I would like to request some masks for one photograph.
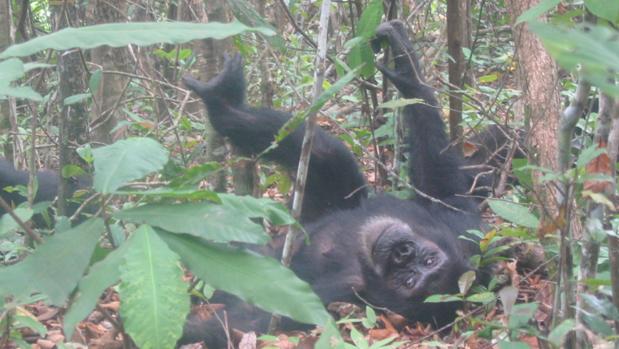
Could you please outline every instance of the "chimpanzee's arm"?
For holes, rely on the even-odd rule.
[[[410,175],[413,185],[421,191],[433,197],[444,200],[467,192],[469,184],[465,173],[459,169],[463,159],[454,149],[449,147],[449,142],[440,113],[440,107],[432,89],[426,84],[419,68],[419,64],[411,43],[406,32],[405,24],[400,21],[390,21],[380,25],[376,33],[376,39],[373,43],[375,50],[380,49],[380,45],[383,41],[387,41],[393,53],[395,66],[391,69],[381,65],[376,65],[386,78],[390,80],[400,92],[404,98],[417,98],[423,100],[419,103],[412,104],[405,107],[404,112],[405,119],[409,127],[410,165]]]
[[[185,78],[185,84],[202,98],[207,108],[210,120],[217,132],[229,138],[231,142],[246,154],[253,155],[260,153],[272,143],[277,132],[291,116],[287,113],[268,109],[249,108],[245,103],[245,81],[243,75],[241,57],[226,58],[224,70],[217,76],[205,84],[192,78]],[[364,179],[353,156],[343,143],[319,129],[316,134],[313,145],[302,216],[303,221],[312,220],[335,209],[347,209],[357,207],[362,199],[367,196]],[[304,131],[304,127],[300,127],[283,140],[278,147],[267,153],[266,157],[283,165],[291,171],[295,171],[298,164]]]

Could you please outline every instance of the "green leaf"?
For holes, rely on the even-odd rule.
[[[11,82],[21,78],[25,74],[23,62],[19,59],[13,58],[0,62],[0,86],[9,86]]]
[[[210,240],[222,242],[234,241],[263,244],[269,241],[269,237],[264,231],[263,226],[250,220],[255,217],[254,212],[240,210],[226,206],[205,202],[200,203],[168,204],[150,204],[118,211],[113,214],[114,218],[137,223],[144,223],[164,229],[171,232],[184,233]]]
[[[126,243],[131,245],[125,254],[125,263],[121,265],[121,283],[119,289],[122,305],[120,310],[125,329],[140,348],[174,348],[177,340],[181,336],[186,315],[189,311],[190,306],[186,291],[188,286],[182,280],[183,272],[179,264],[179,256],[169,249],[167,245],[151,227],[143,225],[136,231]]]
[[[15,325],[14,323],[15,328],[22,328],[26,327],[31,329],[35,332],[39,334],[40,336],[45,337],[48,332],[46,327],[42,323],[37,320],[37,318],[30,314],[24,315],[17,313],[15,316]]]
[[[504,309],[505,313],[511,313],[513,307],[517,300],[518,293],[518,289],[512,285],[508,285],[499,290],[498,293],[499,297]]]
[[[15,230],[19,228],[19,225],[15,221],[11,215],[6,212],[0,219],[0,236],[4,235]],[[13,212],[19,217],[22,222],[26,222],[31,219],[33,215],[33,211],[31,208],[23,207],[15,208]]]
[[[94,166],[95,170],[94,189],[101,193],[113,193],[117,189],[130,181],[142,178],[148,174],[162,169],[168,160],[168,151],[155,140],[148,138],[138,138],[136,137],[118,141],[113,144],[92,150],[92,154],[94,158]]]
[[[582,318],[587,327],[597,334],[604,336],[611,336],[615,333],[613,329],[603,317],[597,314],[591,314],[583,313]]]
[[[514,305],[510,314],[509,315],[509,319],[508,328],[513,330],[520,329],[528,325],[529,320],[533,317],[538,307],[538,303],[532,302],[534,303],[528,303],[518,304]]]
[[[616,31],[605,26],[597,25],[578,25],[574,27],[565,27],[536,22],[530,22],[528,28],[540,37],[545,47],[563,68],[570,70],[578,69],[581,76],[606,93],[619,98],[619,87],[614,82],[613,78],[619,70],[619,40],[616,40]]]
[[[381,22],[383,13],[383,0],[370,0],[369,2],[363,11],[359,20],[357,30],[358,30],[357,35],[367,39],[371,39],[374,36],[376,29]]]
[[[374,54],[369,44],[365,40],[351,49],[347,56],[347,61],[350,67],[357,69],[359,69],[359,74],[366,78],[372,76],[375,71]]]
[[[43,100],[43,97],[32,89],[31,87],[25,86],[18,87],[4,86],[0,86],[0,100],[7,96],[10,97],[14,97],[20,99],[27,99],[39,102]]]
[[[535,229],[539,226],[539,220],[536,216],[529,212],[528,208],[524,206],[511,202],[501,200],[491,199],[488,202],[491,209],[502,218],[518,225],[530,228]]]
[[[63,178],[67,178],[81,176],[86,175],[86,172],[79,166],[71,164],[67,165],[65,165],[62,169],[61,174]]]
[[[613,0],[585,0],[585,5],[588,10],[592,13],[598,17],[609,20],[611,22],[617,24],[619,21],[619,1]]]
[[[102,78],[102,71],[101,69],[97,69],[97,70],[93,72],[89,80],[89,89],[92,94],[96,94],[100,87],[100,83]]]
[[[75,47],[86,49],[104,45],[118,47],[134,44],[143,46],[159,43],[181,44],[192,40],[209,38],[220,39],[246,32],[258,32],[267,36],[275,34],[273,30],[266,28],[250,28],[239,22],[224,23],[212,22],[207,24],[183,22],[145,22],[143,23],[113,23],[75,28],[67,28],[51,34],[35,38],[26,42],[8,47],[4,52],[0,53],[0,58],[28,56],[45,49],[67,50]]]
[[[122,190],[114,192],[117,195],[125,195],[149,197],[162,198],[169,198],[184,199],[196,201],[201,201],[206,200],[217,203],[222,202],[216,192],[204,189],[190,188],[178,188],[178,189],[166,187],[159,187],[142,191],[138,190]]]
[[[553,329],[548,336],[548,341],[556,347],[561,347],[566,336],[569,332],[575,328],[575,321],[572,319],[567,319]]]
[[[519,16],[516,22],[516,24],[523,22],[527,22],[533,20],[549,11],[557,6],[560,2],[560,0],[544,0],[537,4],[536,6],[532,7]]]
[[[63,326],[64,332],[67,338],[71,338],[76,325],[92,312],[99,299],[99,298],[106,288],[116,283],[120,280],[120,266],[124,261],[124,255],[127,249],[130,244],[125,243],[118,248],[109,253],[105,258],[90,267],[87,275],[79,282],[77,290],[73,296],[68,309],[63,318]]]
[[[595,159],[602,154],[606,153],[605,148],[600,148],[595,144],[588,147],[581,152],[576,161],[575,165],[578,167],[583,167],[587,165],[587,164]]]
[[[89,92],[87,93],[83,93],[70,96],[64,99],[63,104],[66,106],[75,104],[80,103],[92,97],[91,93]]]
[[[158,232],[171,248],[179,254],[182,260],[193,273],[215,288],[237,295],[242,299],[267,311],[276,313],[286,316],[303,323],[325,325],[331,318],[318,297],[313,292],[309,285],[300,279],[290,270],[284,267],[276,260],[247,251],[209,243],[193,237],[172,234],[164,232]]]
[[[604,315],[610,319],[615,321],[619,321],[619,309],[607,299],[603,298],[599,298],[593,295],[589,294],[582,294],[580,297],[584,300],[589,308],[595,313]]]
[[[531,169],[528,166],[528,159],[512,159],[512,166],[513,172],[521,186],[528,188],[533,188],[533,182],[531,173],[532,173]]]
[[[481,303],[486,304],[491,303],[496,301],[496,297],[494,293],[492,292],[483,292],[481,293],[477,293],[470,296],[466,298],[466,301],[476,303]]]
[[[435,294],[437,295],[432,295],[428,297],[423,301],[426,303],[442,303],[447,302],[462,301],[462,297],[456,295],[442,294]]]
[[[26,68],[20,59],[9,59],[4,61],[0,62],[0,100],[6,97],[11,97],[27,99],[37,101],[41,101],[42,97],[30,87],[25,86],[21,87],[15,87],[11,86],[11,82],[21,78],[25,75]],[[32,66],[28,66],[29,69]]]
[[[29,256],[19,263],[8,267],[0,268],[0,298],[11,294],[20,299],[28,297],[35,292],[40,292],[47,295],[52,305],[63,305],[70,293],[75,287],[86,269],[95,246],[104,230],[103,220],[97,218],[88,220],[72,229],[56,234],[48,239]]]
[[[374,309],[369,306],[366,306],[365,309],[366,316],[362,320],[362,325],[367,329],[371,329],[375,327],[376,326],[377,318],[376,314],[374,310]]]
[[[288,210],[283,204],[267,198],[256,198],[249,196],[241,196],[230,194],[219,194],[219,197],[224,205],[229,208],[233,209],[240,213],[252,218],[257,218],[264,217],[271,223],[274,225],[290,225],[298,223],[291,215]]]
[[[341,348],[344,342],[338,329],[333,319],[329,319],[329,321],[325,324],[322,332],[318,340],[315,345],[315,349],[326,349]]]
[[[382,0],[371,0],[369,2],[363,11],[359,20],[357,29],[358,29],[356,36],[362,38],[362,41],[356,44],[350,51],[347,57],[350,68],[360,68],[360,74],[365,77],[368,77],[374,74],[374,53],[369,44],[368,40],[372,38],[378,25],[380,24],[383,12],[383,4]]]
[[[458,281],[458,285],[460,293],[464,295],[467,294],[470,288],[473,284],[476,278],[476,274],[474,270],[469,270],[460,276]]]
[[[364,38],[360,36],[358,36],[349,40],[345,43],[344,44],[344,49],[349,50],[350,50],[366,41],[367,39]]]
[[[200,164],[184,170],[184,172],[179,176],[172,178],[170,185],[172,187],[185,187],[189,185],[195,185],[214,172],[219,170],[222,168],[220,164],[216,162],[205,162],[207,163]]]

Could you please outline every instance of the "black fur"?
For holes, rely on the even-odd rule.
[[[245,103],[245,81],[242,68],[241,57],[238,55],[226,60],[224,71],[206,84],[189,77],[184,78],[185,84],[201,96],[205,103],[211,122],[216,130],[230,139],[232,143],[248,155],[256,154],[267,148],[274,140],[274,136],[290,117],[288,113],[262,108],[249,107]],[[342,143],[318,128],[315,136],[303,205],[302,222],[311,221],[335,210],[355,208],[367,195],[366,184],[353,156]],[[266,158],[277,162],[291,170],[296,170],[300,154],[304,130],[303,126],[298,128],[280,143],[278,147],[267,154]]]
[[[387,196],[367,198],[362,175],[349,150],[338,140],[321,131],[317,134],[312,152],[303,220],[310,237],[310,245],[299,239],[291,267],[299,277],[309,282],[325,304],[335,301],[343,301],[361,304],[365,302],[400,313],[410,319],[441,325],[453,319],[457,303],[427,304],[422,301],[429,295],[439,293],[454,293],[458,291],[458,277],[469,269],[468,257],[477,252],[476,244],[458,237],[470,229],[479,229],[481,225],[476,200],[464,196],[471,184],[471,176],[459,168],[463,163],[462,156],[448,146],[448,140],[433,89],[426,85],[419,73],[418,63],[402,22],[392,21],[383,24],[377,29],[376,47],[386,40],[394,54],[394,69],[378,66],[388,80],[393,82],[404,97],[423,99],[423,103],[406,106],[403,112],[410,131],[410,175],[413,185],[430,198],[420,195],[412,200],[402,200]],[[291,115],[267,109],[254,109],[245,105],[244,94],[245,87],[240,56],[227,60],[223,72],[216,78],[205,84],[190,78],[185,79],[186,84],[200,96],[206,104],[211,122],[217,131],[226,136],[238,147],[249,154],[259,153],[269,145],[277,131]],[[182,343],[203,338],[209,347],[219,347],[225,344],[223,333],[214,319],[204,322],[190,317]],[[302,127],[286,138],[268,157],[292,169],[297,167],[303,132]],[[248,305],[227,299],[228,317],[233,325],[245,330],[264,331],[265,320],[249,323],[239,309]]]
[[[15,169],[13,165],[6,159],[0,158],[0,195],[11,207],[15,207],[26,201],[26,198],[16,191],[9,192],[4,189],[7,187],[14,187],[20,185],[27,186],[29,181],[29,172]],[[38,189],[34,201],[36,203],[55,200],[58,189],[59,177],[57,173],[53,171],[43,169],[37,172]],[[73,194],[76,190],[86,188],[90,186],[91,180],[85,176],[75,179],[71,179],[69,186],[69,192]],[[73,215],[79,206],[74,203],[68,203],[67,210],[68,215]],[[0,215],[7,213],[1,207],[0,209]],[[36,223],[42,223],[42,220],[36,219]]]

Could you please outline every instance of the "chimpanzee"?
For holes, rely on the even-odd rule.
[[[394,59],[394,69],[378,64],[378,68],[396,87],[405,98],[418,98],[424,102],[405,106],[404,113],[409,132],[410,177],[415,188],[422,193],[411,200],[403,200],[387,195],[369,198],[362,175],[350,151],[337,139],[320,130],[316,134],[311,156],[302,221],[309,235],[310,244],[298,239],[291,268],[302,279],[309,283],[325,304],[336,301],[366,304],[389,309],[410,319],[440,325],[446,324],[454,318],[457,303],[424,303],[425,298],[432,294],[457,293],[459,276],[471,269],[467,258],[478,252],[478,246],[469,240],[458,238],[470,229],[480,229],[481,223],[476,200],[466,196],[473,177],[459,168],[463,162],[462,155],[450,147],[433,89],[425,83],[403,21],[390,21],[379,26],[373,46],[378,50],[384,41],[391,47]],[[289,114],[269,109],[252,108],[245,104],[245,86],[241,58],[237,56],[226,60],[224,70],[207,84],[187,77],[184,83],[204,100],[213,127],[248,155],[259,153],[270,145],[280,127],[290,118]],[[228,296],[226,300],[230,327],[242,330],[264,331],[267,321],[260,311],[246,312],[249,306]],[[203,321],[190,317],[180,343],[205,340],[209,348],[225,346],[225,339],[215,320]],[[301,126],[265,157],[292,169],[297,167],[304,130]]]
[[[13,165],[6,159],[0,158],[0,196],[11,206],[17,206],[27,199],[16,191],[9,192],[4,189],[10,186],[12,187],[20,185],[27,186],[29,181],[29,172],[15,169]],[[57,173],[52,171],[43,169],[37,172],[36,176],[38,184],[38,188],[34,202],[52,201],[56,198],[58,189],[59,177]],[[90,186],[91,181],[86,175],[70,181],[69,192],[72,193],[79,189],[83,189]],[[69,215],[73,214],[79,206],[71,202],[67,207]],[[0,208],[0,216],[5,213],[5,209]]]

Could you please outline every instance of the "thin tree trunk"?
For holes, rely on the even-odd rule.
[[[60,177],[57,208],[59,215],[66,215],[66,199],[70,196],[67,180],[62,177],[62,168],[69,164],[80,164],[81,160],[75,150],[79,146],[89,142],[87,107],[81,102],[68,105],[63,104],[66,97],[86,92],[85,72],[80,52],[76,50],[58,52],[59,90],[59,96],[58,100],[61,105],[61,113],[59,119],[59,173]],[[65,1],[61,6],[54,6],[53,10],[58,29],[70,26],[69,20],[78,21],[80,16],[77,6]]]
[[[526,23],[521,23],[513,27],[518,67],[517,76],[523,93],[524,117],[528,125],[530,163],[556,171],[559,170],[557,129],[559,130],[560,100],[557,65],[543,47],[541,42],[533,33],[528,30]],[[572,257],[569,242],[570,233],[569,224],[560,225],[559,208],[563,199],[558,190],[558,184],[548,182],[544,183],[540,182],[541,173],[535,170],[533,174],[534,184],[534,192],[541,216],[540,239],[545,234],[558,231],[560,240],[560,271],[557,282],[558,287],[555,293],[554,322],[560,317],[573,319],[574,313],[572,306],[574,302],[572,267]],[[508,0],[507,2],[513,23],[525,11],[538,4],[540,0]],[[564,292],[564,297],[558,296],[561,288]],[[564,299],[562,303],[558,303],[560,299]]]
[[[0,52],[3,51],[12,44],[13,40],[11,35],[12,31],[12,14],[10,0],[0,0]],[[11,128],[11,124],[10,120],[15,117],[15,98],[7,98],[6,100],[0,101],[0,134],[10,134]],[[11,141],[12,137],[8,137],[8,141],[3,146],[4,157],[12,162],[13,160],[13,148],[11,145]]]
[[[198,61],[196,65],[198,69],[198,78],[203,81],[207,81],[214,77],[223,66],[222,54],[228,44],[228,40],[218,41],[207,39],[200,42],[200,49],[203,54],[203,59]],[[206,111],[201,105],[207,140],[207,152],[206,157],[207,161],[212,161],[221,162],[225,160],[225,143],[224,138],[215,131],[206,115]],[[214,21],[225,22],[227,17],[223,6],[224,0],[214,1],[205,1],[207,18],[203,18],[202,21]],[[212,180],[213,190],[223,193],[226,189],[226,173],[223,171],[219,171]]]
[[[611,286],[614,306],[619,310],[619,240],[618,236],[608,235],[608,244],[611,280]],[[612,117],[612,126],[608,138],[608,155],[610,159],[616,159],[619,154],[619,100],[615,100],[613,105],[611,117]],[[617,189],[616,185],[606,194],[611,195],[617,195]],[[619,333],[619,321],[615,320],[615,328]],[[613,172],[615,180],[613,183],[616,183],[617,175],[616,171],[613,167]],[[615,348],[619,347],[619,344],[615,343]]]
[[[101,74],[101,79],[93,94],[94,103],[90,113],[90,119],[92,123],[93,141],[108,144],[124,137],[123,131],[112,132],[118,123],[119,107],[120,102],[124,95],[129,82],[128,78],[119,74]],[[112,48],[108,46],[101,46],[91,50],[91,61],[104,71],[127,71],[128,65],[127,52],[126,48]],[[98,0],[91,4],[93,24],[125,22],[127,18],[127,2],[123,0]]]
[[[462,89],[464,86],[464,72],[466,64],[463,54],[462,49],[465,43],[469,41],[466,37],[467,33],[467,2],[460,0],[447,0],[447,31],[448,51],[451,58],[448,63],[449,69],[449,80],[450,84],[449,103],[450,108],[449,113],[449,122],[450,138],[452,142],[456,142],[458,148],[461,148],[463,130],[461,124],[462,120],[463,98]]]

